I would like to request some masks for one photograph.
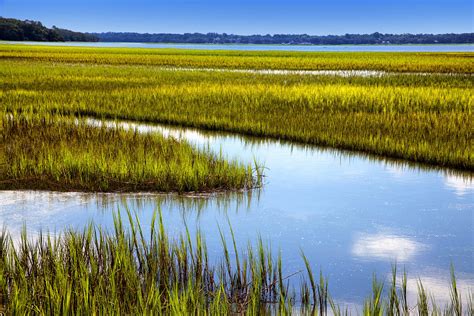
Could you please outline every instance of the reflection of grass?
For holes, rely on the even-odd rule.
[[[3,90],[0,94],[0,110],[7,111],[34,109],[57,113],[169,123],[211,130],[238,132],[242,134],[267,137],[350,150],[435,166],[470,170],[474,168],[472,130],[474,130],[472,85],[473,75],[394,75],[370,78],[351,77],[284,75],[269,75],[242,73],[169,71],[154,67],[142,67],[139,62],[140,58],[151,60],[166,58],[177,66],[198,59],[203,63],[233,62],[237,65],[255,57],[253,52],[249,57],[224,53],[166,51],[114,50],[81,48],[67,49],[51,47],[17,47],[1,46],[0,53],[7,55],[18,55],[22,61],[5,59],[0,62],[1,79]],[[458,68],[459,72],[469,72],[473,67],[467,54],[389,54],[377,62],[396,68],[425,66]],[[368,57],[378,54],[342,54],[341,64],[351,61],[369,67],[374,64]],[[337,60],[331,54],[311,55],[300,57],[290,57],[286,59],[325,65],[326,59]],[[400,62],[408,58],[417,60],[413,64]],[[273,52],[268,56],[263,53],[261,58],[273,58]],[[63,64],[71,59],[80,64]],[[440,58],[448,62],[438,64]]]
[[[212,210],[219,213],[226,214],[232,210],[236,213],[250,211],[252,204],[258,204],[263,187],[259,187],[255,189],[243,191],[223,191],[208,193],[188,194],[182,194],[178,195],[174,194],[138,193],[98,193],[94,194],[86,193],[81,193],[81,201],[93,203],[96,207],[98,212],[107,213],[116,208],[127,208],[136,209],[142,212],[151,209],[158,208],[170,210],[171,213],[179,212],[183,218],[191,216],[197,219],[206,211]],[[28,194],[44,194],[44,192],[36,192]]]
[[[341,306],[329,295],[328,282],[321,273],[317,280],[311,269],[311,265],[303,255],[306,271],[284,276],[281,255],[276,260],[260,239],[256,247],[249,246],[244,254],[237,249],[233,233],[230,228],[230,248],[222,232],[223,258],[220,263],[211,264],[205,243],[199,231],[194,237],[188,232],[174,239],[167,235],[160,212],[154,214],[148,236],[131,212],[127,212],[130,223],[123,224],[119,213],[115,218],[115,232],[107,232],[89,225],[83,232],[68,231],[58,238],[40,234],[35,242],[29,241],[25,232],[18,244],[11,242],[6,231],[0,234],[0,308],[6,309],[8,314],[25,314],[33,312],[41,314],[132,314],[155,313],[178,314],[223,314],[236,313],[259,314],[273,312],[286,313],[297,311],[308,314],[326,314],[328,310],[337,315],[343,314],[346,306]],[[407,277],[405,273],[399,278],[394,268],[391,281],[386,285],[374,277],[372,293],[363,306],[363,315],[406,315],[410,312],[425,315],[429,313],[452,315],[472,312],[472,293],[464,301],[452,272],[450,303],[446,307],[440,306],[428,296],[429,290],[419,283],[417,306],[410,306],[408,300]],[[298,273],[304,275],[298,293],[289,284],[290,278],[296,278]]]
[[[250,166],[246,166],[234,161],[230,162],[203,149],[197,151],[185,142],[152,134],[142,134],[121,129],[112,129],[87,126],[81,119],[77,124],[53,116],[47,117],[23,115],[8,116],[3,119],[0,134],[1,145],[3,149],[0,188],[5,189],[17,189],[21,188],[67,190],[100,191],[147,191],[176,192],[231,190],[255,187],[257,181]]]

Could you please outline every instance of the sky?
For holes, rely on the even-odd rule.
[[[318,35],[356,33],[458,33],[473,32],[474,14],[472,0],[284,0],[154,0],[0,0],[0,16],[41,21],[47,27],[56,26],[84,32],[107,32],[176,33],[211,32],[246,35],[251,34],[303,34]]]

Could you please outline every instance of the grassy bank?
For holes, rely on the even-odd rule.
[[[88,191],[142,191],[177,192],[231,190],[251,188],[257,185],[258,180],[251,166],[246,166],[235,161],[228,161],[204,149],[194,149],[188,143],[154,134],[141,134],[132,130],[128,131],[121,128],[92,127],[82,120],[75,121],[70,118],[46,115],[8,115],[1,118],[0,133],[0,189],[41,189],[67,191],[73,190]]]
[[[148,235],[129,211],[129,224],[122,223],[120,215],[115,217],[115,232],[109,232],[90,226],[82,232],[68,231],[58,238],[41,233],[35,241],[29,241],[25,232],[18,243],[13,243],[5,230],[0,235],[0,310],[10,314],[85,314],[89,315],[98,314],[244,314],[257,315],[274,313],[285,314],[297,313],[326,315],[328,311],[338,315],[344,314],[346,307],[340,305],[331,298],[328,281],[322,276],[314,276],[311,265],[303,256],[302,263],[306,270],[288,275],[283,274],[281,257],[275,258],[261,240],[256,247],[250,246],[244,253],[235,248],[235,240],[226,241],[221,232],[223,250],[221,263],[211,263],[203,237],[198,233],[194,236],[188,233],[172,239],[166,232],[160,213],[154,214]],[[450,287],[451,300],[445,307],[429,296],[430,289],[418,282],[418,298],[416,303],[409,303],[406,274],[400,275],[394,270],[392,278],[384,282],[374,279],[373,291],[361,305],[364,315],[408,315],[414,313],[421,315],[460,315],[473,313],[473,293],[460,293],[453,272]],[[293,288],[288,282],[298,277],[302,280],[299,287]]]
[[[0,106],[1,111],[45,111],[57,113],[169,123],[212,130],[227,131],[358,151],[437,166],[474,171],[474,118],[473,113],[474,95],[472,91],[474,80],[473,75],[394,75],[368,78],[353,77],[290,75],[167,70],[134,63],[134,57],[149,54],[173,59],[175,55],[181,58],[215,58],[211,52],[146,50],[116,50],[84,48],[20,47],[2,46],[3,51],[9,49],[23,56],[20,62],[5,57],[0,62],[1,83]],[[406,55],[392,53],[389,65],[416,65],[405,60]],[[226,56],[236,63],[240,62],[239,52],[214,52],[219,56]],[[80,60],[80,64],[62,64],[64,54],[72,54]],[[437,65],[437,55],[426,54],[419,58],[425,63]],[[462,72],[470,72],[473,68],[471,63],[456,61]],[[361,57],[356,53],[340,59],[343,66],[345,59],[361,62]],[[366,63],[364,69],[369,69],[373,54],[364,53]],[[46,60],[30,57],[40,53],[49,56]],[[440,54],[446,58],[459,58],[458,54]],[[117,59],[128,65],[102,65],[107,63],[114,64]],[[94,54],[102,57],[97,60],[91,59]],[[303,59],[318,60],[305,55]],[[270,58],[265,52],[261,58]]]
[[[0,58],[11,60],[33,60],[46,62],[127,65],[131,64],[138,65],[173,67],[212,68],[245,69],[283,69],[306,70],[374,70],[394,72],[428,72],[457,73],[474,73],[474,63],[472,59],[473,53],[405,53],[383,52],[300,52],[278,51],[239,51],[205,50],[161,49],[127,48],[57,47],[22,45],[0,45]]]

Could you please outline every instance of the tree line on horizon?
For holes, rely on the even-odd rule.
[[[0,17],[0,40],[17,41],[50,41],[54,42],[69,41],[96,42],[99,40],[96,36],[89,34],[73,31],[56,27],[48,28],[38,21],[25,20],[23,21],[16,19]]]
[[[317,45],[337,45],[368,44],[470,44],[474,43],[474,33],[451,34],[384,34],[376,32],[371,34],[359,34],[329,35],[321,36],[302,34],[248,35],[238,35],[222,33],[186,33],[182,34],[162,33],[151,34],[147,33],[117,32],[107,32],[105,33],[90,33],[95,36],[102,42],[144,42],[167,43],[228,44],[288,44]]]
[[[377,44],[474,44],[474,33],[422,34],[385,34],[377,32],[370,34],[323,35],[293,34],[240,35],[221,33],[186,33],[182,34],[164,33],[105,32],[101,33],[82,33],[56,27],[48,28],[38,21],[26,20],[22,21],[17,19],[0,17],[0,40],[19,41],[59,41],[106,42],[134,42],[157,43],[183,43],[206,44],[269,44],[332,45]]]

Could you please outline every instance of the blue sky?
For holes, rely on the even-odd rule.
[[[122,31],[160,33],[209,32],[244,34],[306,33],[314,35],[381,32],[386,33],[448,33],[473,32],[473,0],[302,0],[252,0],[206,0],[94,0],[0,0],[0,16],[37,20],[50,27],[54,25],[79,31],[96,32],[109,31]]]

